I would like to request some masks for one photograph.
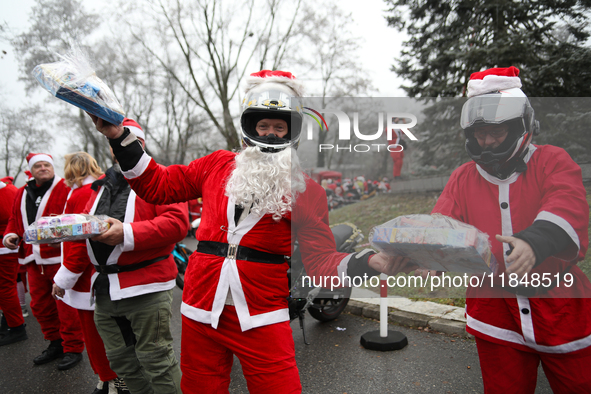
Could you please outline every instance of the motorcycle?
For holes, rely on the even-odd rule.
[[[187,248],[187,246],[181,243],[176,243],[175,247],[172,252],[175,262],[177,266],[178,272],[176,279],[176,284],[182,291],[184,287],[184,278],[186,269],[188,265],[189,257],[193,252],[193,251]]]
[[[287,273],[290,280],[290,295],[288,299],[290,318],[291,322],[298,317],[305,344],[309,344],[306,338],[304,320],[306,311],[318,321],[325,322],[334,320],[343,312],[348,303],[352,291],[352,287],[345,287],[332,290],[314,286],[310,283],[304,283],[303,277],[306,276],[305,268],[301,262],[301,255],[297,241],[290,259],[290,268]],[[355,249],[363,239],[363,233],[352,223],[343,223],[331,226],[332,231],[338,252],[353,253]]]
[[[345,287],[332,290],[314,286],[310,283],[304,283],[303,277],[307,275],[301,260],[301,254],[296,240],[293,255],[287,259],[290,266],[287,273],[290,285],[290,294],[288,298],[290,321],[299,319],[305,344],[309,344],[306,337],[304,321],[306,310],[315,319],[321,322],[326,322],[334,320],[343,312],[347,305],[352,291],[352,287]],[[335,241],[337,251],[344,253],[353,253],[355,249],[363,239],[363,233],[352,223],[343,223],[331,226],[332,231]],[[193,252],[181,243],[177,243],[172,253],[178,269],[176,284],[182,290],[184,286],[184,277],[190,256]]]

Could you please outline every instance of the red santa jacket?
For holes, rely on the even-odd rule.
[[[18,190],[14,185],[10,183],[8,184],[0,181],[0,234],[4,234],[8,223],[12,213],[13,206]],[[18,253],[18,249],[16,250],[12,250],[0,245],[0,256],[10,254],[14,254]]]
[[[83,254],[77,255],[72,245],[75,243],[79,243],[81,247],[86,248],[86,241],[62,242],[62,265],[55,276],[54,281],[57,285],[66,290],[62,300],[67,304],[77,309],[94,310],[94,305],[91,301],[91,281],[92,275],[96,272],[87,254]],[[65,214],[84,212],[86,205],[92,194],[91,185],[96,179],[90,176],[83,181],[81,188],[74,184],[69,194],[64,211]],[[68,271],[74,274],[71,276],[79,278],[71,288],[67,287],[72,284],[61,279],[68,276]],[[78,267],[82,267],[86,266],[83,272],[76,273],[72,272]]]
[[[25,191],[26,185],[18,189],[14,204],[12,214],[5,232],[5,236],[11,234],[19,236],[20,240],[19,263],[26,264],[34,260],[38,265],[57,264],[61,262],[61,253],[60,248],[55,248],[46,244],[26,244],[23,240],[24,231],[29,225],[26,209],[26,201],[27,195]],[[66,185],[63,179],[56,175],[51,186],[44,195],[41,201],[34,221],[43,216],[59,215],[63,213],[64,208],[67,197],[70,190]]]
[[[225,183],[235,166],[234,161],[236,154],[228,151],[219,151],[194,161],[188,166],[175,165],[167,167],[160,166],[145,153],[131,170],[123,172],[134,190],[149,202],[161,204],[203,198],[202,220],[196,235],[198,240],[240,245],[261,251],[278,255],[290,255],[293,241],[297,236],[307,274],[311,276],[346,276],[350,255],[335,252],[334,239],[328,225],[328,212],[324,189],[309,178],[306,179],[306,191],[298,195],[293,212],[277,222],[269,214],[260,216],[251,213],[237,227],[234,220],[235,204],[225,194]],[[287,301],[289,290],[287,274],[288,264],[257,263],[195,252],[191,257],[186,273],[181,312],[184,316],[216,328],[228,294],[230,290],[243,331],[253,328],[289,320]]]
[[[125,215],[123,222],[124,232],[124,243],[115,246],[107,257],[106,264],[129,265],[166,256],[166,258],[134,271],[108,274],[110,287],[109,289],[110,297],[113,301],[171,289],[175,286],[175,279],[178,272],[171,253],[175,244],[186,236],[189,226],[187,204],[156,205],[147,203],[131,191],[127,199]],[[85,243],[73,242],[69,245],[68,257],[65,261],[65,266],[54,277],[55,284],[65,289],[72,289],[87,268],[88,258],[93,265],[100,265],[89,239]],[[100,187],[97,192],[93,191],[83,213],[94,214],[104,188]],[[92,277],[92,284],[98,274],[95,272]]]
[[[433,211],[449,216],[474,226],[488,234],[495,257],[504,271],[508,244],[496,241],[495,234],[511,235],[519,232],[530,226],[535,220],[545,220],[554,223],[567,233],[572,241],[571,245],[558,255],[550,257],[534,268],[530,273],[561,273],[568,269],[573,276],[576,286],[566,287],[564,282],[547,292],[548,298],[529,298],[505,292],[508,298],[474,298],[481,295],[480,289],[469,288],[467,292],[467,332],[490,341],[526,350],[553,353],[568,353],[588,347],[591,343],[591,284],[575,263],[584,258],[588,245],[588,231],[589,209],[582,181],[581,169],[564,150],[551,146],[530,146],[527,159],[527,172],[517,173],[504,180],[493,177],[473,162],[464,164],[453,173]]]

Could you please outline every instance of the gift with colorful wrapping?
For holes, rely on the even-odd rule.
[[[94,70],[86,56],[80,51],[73,51],[67,55],[61,56],[62,60],[57,62],[38,65],[33,69],[33,74],[40,84],[53,95],[60,99],[65,101],[115,125],[121,124],[125,116],[123,108],[111,90],[101,79],[97,77]]]
[[[107,231],[110,225],[105,220],[107,217],[103,215],[96,216],[84,214],[64,214],[54,216],[42,217],[27,227],[24,234],[25,242],[29,244],[34,244],[57,243],[85,239],[101,234]]]
[[[435,215],[412,215],[400,216],[372,229],[369,236],[371,245],[380,251],[390,255],[408,257],[415,263],[424,268],[432,270],[476,274],[494,272],[496,265],[496,260],[492,254],[487,234],[478,230],[474,227],[445,216],[437,214]]]

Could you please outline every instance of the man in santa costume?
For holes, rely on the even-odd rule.
[[[83,213],[108,216],[110,227],[107,232],[84,242],[71,242],[67,247],[64,264],[56,276],[54,289],[55,295],[64,296],[64,289],[93,290],[96,300],[94,311],[94,320],[112,370],[104,369],[95,394],[111,393],[115,387],[121,393],[119,380],[112,381],[119,375],[132,393],[148,394],[153,393],[180,393],[181,371],[173,349],[173,338],[170,330],[171,306],[177,273],[176,265],[171,254],[175,244],[186,236],[189,228],[187,204],[155,205],[138,197],[122,175],[119,163],[107,170],[105,176],[92,183],[90,196]],[[145,134],[135,120],[125,118],[122,125],[131,130],[141,143],[140,150],[144,145]],[[89,261],[96,270],[87,288],[82,278],[88,271]]]
[[[233,354],[239,358],[250,393],[299,393],[301,389],[289,319],[287,300],[289,293],[286,256],[291,254],[292,244],[297,236],[308,275],[321,276],[376,274],[380,271],[396,272],[407,261],[365,251],[352,255],[336,253],[334,239],[328,225],[327,201],[324,190],[301,171],[295,149],[299,143],[302,121],[302,107],[298,99],[302,94],[302,85],[288,72],[265,70],[254,74],[248,79],[241,120],[242,139],[246,148],[239,153],[219,151],[194,161],[187,166],[177,165],[166,167],[159,165],[142,150],[132,131],[121,126],[109,125],[93,116],[98,130],[110,138],[110,143],[126,177],[135,191],[150,202],[161,204],[203,198],[202,220],[196,235],[199,242],[196,252],[191,256],[186,274],[181,311],[183,318],[183,334],[181,348],[182,389],[184,393],[215,393],[228,391]]]
[[[467,331],[476,337],[485,393],[534,393],[540,361],[554,393],[591,393],[591,376],[588,372],[591,358],[591,283],[575,263],[583,259],[588,246],[589,209],[580,168],[563,149],[548,145],[540,146],[531,144],[532,136],[538,132],[539,126],[529,101],[520,88],[519,70],[514,67],[491,69],[473,74],[468,84],[468,99],[462,108],[461,125],[466,135],[466,150],[473,160],[455,170],[433,210],[472,225],[489,235],[493,253],[505,278],[504,285],[500,280],[491,287],[468,288],[466,305]],[[523,283],[508,284],[510,274]],[[572,286],[567,286],[567,279],[572,279]]]
[[[3,314],[0,326],[0,346],[6,345],[28,339],[17,291],[17,278],[19,267],[17,255],[18,249],[14,250],[6,247],[0,247],[0,308]],[[14,202],[18,190],[12,183],[12,177],[7,177],[0,180],[0,234],[4,234],[7,225],[11,215]]]
[[[57,367],[61,370],[71,369],[81,361],[84,347],[83,335],[77,313],[75,309],[52,297],[53,278],[60,266],[61,256],[59,245],[41,244],[25,244],[22,239],[25,228],[43,216],[62,214],[69,190],[63,179],[54,174],[53,157],[44,153],[29,153],[27,160],[32,177],[25,185],[19,189],[15,199],[12,214],[5,232],[3,243],[6,248],[14,250],[20,246],[19,263],[27,265],[27,269],[31,299],[31,309],[40,326],[46,340],[50,341],[50,346],[32,361],[38,365],[46,363],[63,356]]]

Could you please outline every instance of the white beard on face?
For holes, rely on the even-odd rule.
[[[257,147],[247,147],[235,158],[236,166],[229,178],[226,187],[226,195],[237,204],[244,207],[252,204],[251,212],[257,215],[262,214],[272,214],[274,220],[278,221],[286,214],[292,210],[292,205],[298,193],[305,191],[305,179],[296,152],[292,147],[276,153],[264,153]]]

